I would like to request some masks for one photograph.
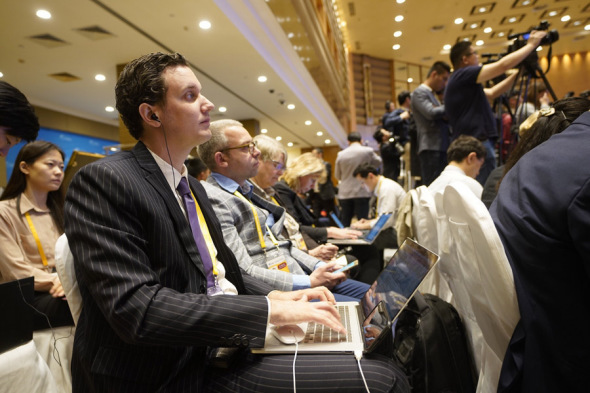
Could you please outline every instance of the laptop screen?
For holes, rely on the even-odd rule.
[[[368,315],[374,310],[375,306],[382,302],[384,308],[379,312],[385,312],[388,320],[392,322],[396,319],[399,313],[405,306],[427,274],[438,260],[438,256],[410,239],[406,239],[377,278],[365,295],[361,300],[361,305],[363,308],[364,315]]]
[[[0,353],[16,347],[32,340],[33,324],[33,311],[27,303],[32,304],[34,296],[34,277],[29,277],[22,279],[8,282],[0,284],[0,314],[3,320],[0,324]]]
[[[365,239],[369,241],[372,241],[379,233],[387,221],[388,221],[392,214],[390,213],[385,213],[380,216],[375,224],[366,236]]]
[[[330,216],[336,225],[340,228],[344,228],[344,226],[337,216],[333,211],[332,213],[331,211]]]

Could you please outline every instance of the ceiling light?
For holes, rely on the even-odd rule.
[[[293,104],[288,104],[287,107],[290,111],[291,110],[295,109],[295,105]]]
[[[402,31],[395,31],[393,35],[395,37],[400,37],[402,35]]]
[[[537,53],[538,52],[543,50],[543,47],[542,46],[538,46],[536,49]]]
[[[589,31],[590,31],[590,24],[589,24],[585,26],[584,29],[584,30]]]
[[[269,131],[266,129],[261,129],[261,133],[264,134],[265,134]]]
[[[326,144],[330,144],[331,142],[331,140],[329,139],[327,139],[323,142]]]
[[[288,147],[292,147],[293,146],[293,142],[288,142],[287,145]]]
[[[294,37],[294,33],[291,32],[287,34],[287,37],[290,39]]]
[[[547,14],[551,17],[556,16],[557,14],[557,12],[556,11],[552,11]]]
[[[483,13],[486,12],[487,9],[485,7],[481,7],[478,9],[479,13]]]
[[[528,0],[526,0],[521,3],[523,4],[521,5],[526,6],[530,4],[530,1]]]
[[[492,28],[491,27],[487,27],[484,29],[484,33],[488,33],[492,32]]]
[[[508,19],[508,22],[510,23],[514,23],[518,20],[517,19],[516,17],[512,17]]]
[[[401,46],[399,45],[401,44],[396,44],[392,46],[392,49],[395,50],[399,50]]]
[[[321,131],[319,131],[315,134],[318,136],[322,136],[323,134],[323,132]]]
[[[404,0],[397,0],[395,1],[399,4],[402,4],[406,1]]]
[[[461,18],[456,18],[454,21],[455,24],[459,24],[463,23],[464,20]]]
[[[106,77],[102,74],[99,74],[95,75],[95,80],[100,81],[105,81],[106,79]]]
[[[49,19],[51,18],[51,14],[49,11],[40,9],[41,10],[37,10],[36,15],[38,17],[42,19]]]
[[[278,141],[281,141],[282,139],[282,137],[281,136],[277,136],[275,139]]]
[[[310,125],[313,123],[309,120],[306,120],[305,123],[305,125],[309,126]]]
[[[0,73],[0,77],[1,79],[4,75],[1,71]]]
[[[218,109],[219,112],[223,113],[227,111],[227,108],[223,106],[220,106]]]
[[[505,33],[503,32],[499,32],[498,35],[498,37],[504,37]]]
[[[105,109],[105,111],[110,112],[114,112],[115,108],[111,106],[106,106]]]
[[[262,83],[263,83],[267,81],[267,77],[263,75],[262,75],[258,77],[258,81]]]
[[[409,83],[412,83],[413,81],[413,77],[412,79],[411,77],[407,79],[408,84]]]
[[[397,16],[393,19],[397,22],[400,22],[404,20],[404,16],[400,15]]]
[[[477,41],[476,42],[476,46],[481,46],[485,43],[484,42],[483,40],[479,40]]]
[[[566,22],[570,20],[571,19],[570,15],[566,15],[562,17],[561,20],[562,22]]]
[[[450,44],[446,44],[443,46],[443,50],[450,50],[452,46]]]
[[[206,20],[203,20],[199,22],[199,27],[204,30],[207,30],[211,28],[211,22],[210,22]]]
[[[471,29],[475,29],[480,26],[476,23],[472,23],[470,26]]]

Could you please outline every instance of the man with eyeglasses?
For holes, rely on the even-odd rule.
[[[346,274],[334,272],[340,267],[334,262],[326,263],[298,249],[292,242],[281,235],[285,219],[285,210],[253,193],[253,187],[248,179],[255,177],[260,166],[259,157],[261,153],[253,143],[252,138],[242,124],[234,120],[221,120],[210,123],[211,139],[197,147],[198,154],[212,171],[211,175],[205,184],[205,189],[221,224],[224,239],[235,255],[241,267],[249,274],[263,281],[277,289],[286,291],[323,286],[331,289],[338,301],[357,301],[368,289],[368,284],[346,279]]]
[[[454,71],[448,81],[444,97],[445,108],[452,130],[451,141],[463,134],[472,136],[480,140],[486,148],[487,152],[486,158],[478,176],[477,180],[483,185],[491,171],[496,167],[495,152],[495,142],[498,137],[497,122],[489,102],[507,91],[514,83],[517,73],[512,74],[501,82],[489,88],[484,88],[484,83],[503,74],[520,63],[539,46],[542,38],[546,35],[546,31],[532,31],[526,45],[494,62],[480,66],[478,53],[470,41],[460,41],[451,48],[450,59],[454,67]]]

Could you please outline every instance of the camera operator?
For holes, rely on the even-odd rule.
[[[446,89],[444,98],[446,113],[453,130],[452,141],[462,134],[473,136],[480,140],[486,148],[487,155],[477,179],[483,185],[489,174],[496,166],[494,145],[498,136],[497,123],[489,102],[508,90],[512,85],[516,77],[516,72],[490,88],[484,88],[483,84],[487,81],[497,77],[519,64],[538,47],[547,32],[532,30],[525,46],[492,63],[480,65],[478,53],[469,41],[462,41],[455,44],[451,49],[450,56],[454,71],[449,80]]]

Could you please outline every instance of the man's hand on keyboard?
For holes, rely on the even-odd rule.
[[[274,299],[270,299],[271,304],[270,323],[280,326],[305,322],[314,322],[319,323],[341,333],[345,333],[346,331],[340,320],[340,315],[332,303],[328,302],[313,302],[291,301],[280,300]]]

